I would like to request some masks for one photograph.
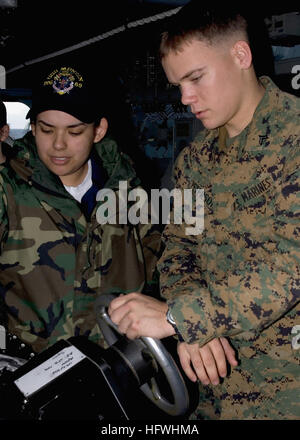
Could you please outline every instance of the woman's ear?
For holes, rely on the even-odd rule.
[[[252,63],[252,54],[251,49],[249,45],[246,41],[240,40],[235,43],[231,50],[232,55],[234,59],[234,60],[241,69],[248,69],[251,67]]]
[[[35,136],[36,128],[35,122],[34,124],[32,121],[30,125],[33,136]]]
[[[96,143],[103,139],[108,129],[108,122],[106,118],[101,118],[99,125],[95,128],[95,132],[94,143]]]

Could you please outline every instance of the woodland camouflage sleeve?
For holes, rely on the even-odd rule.
[[[166,248],[158,264],[162,296],[166,298],[179,330],[186,342],[191,343],[197,342],[202,346],[214,337],[239,335],[252,333],[256,334],[288,312],[300,299],[300,289],[299,285],[300,275],[300,175],[299,158],[293,158],[285,168],[285,173],[272,201],[274,214],[269,218],[272,237],[275,243],[273,252],[260,252],[255,259],[244,259],[239,266],[235,267],[219,280],[204,281],[200,268],[201,256],[199,249],[201,237],[185,236],[185,225],[169,225],[165,228],[164,237]],[[175,171],[177,186],[183,188],[191,187],[188,176],[191,165],[187,148],[179,158]]]
[[[145,293],[152,294],[154,295],[159,288],[158,283],[158,277],[155,270],[158,260],[161,255],[162,244],[161,239],[161,233],[159,225],[141,224],[138,230],[139,237],[137,237],[137,240],[141,240],[141,244],[143,252],[143,258],[141,260],[145,262],[145,276],[147,283],[145,287]]]

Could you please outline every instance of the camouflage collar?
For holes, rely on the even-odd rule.
[[[102,164],[107,173],[109,177],[105,185],[106,188],[117,189],[119,188],[119,181],[125,180],[130,182],[130,186],[134,187],[140,184],[140,181],[137,177],[134,168],[132,160],[124,153],[119,151],[117,144],[112,138],[106,137],[100,142],[95,145],[95,149],[102,162]]]
[[[254,125],[260,124],[266,122],[270,117],[271,113],[274,114],[274,109],[277,117],[277,111],[280,93],[279,89],[270,78],[266,76],[263,76],[258,79],[263,85],[265,89],[265,92],[255,111],[251,121],[240,134],[236,136],[228,143],[229,139],[227,133],[226,128],[223,126],[218,129],[218,142],[216,146],[219,152],[225,152],[230,156],[240,158],[243,154],[248,139],[248,135]],[[232,143],[232,147],[231,149],[230,143]]]

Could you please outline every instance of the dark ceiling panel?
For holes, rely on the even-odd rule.
[[[119,27],[140,19],[169,11],[185,4],[189,0],[86,0],[80,3],[73,0],[55,1],[50,2],[43,0],[18,0],[18,6],[14,8],[0,8],[0,64],[4,66],[8,72],[8,83],[23,80],[22,87],[28,83],[27,79],[37,67],[33,64],[18,71],[17,66],[25,65],[41,57],[53,54],[62,49],[68,48]],[[90,63],[95,59],[95,67],[102,67],[101,60],[110,59],[110,63],[122,62],[135,51],[146,51],[158,37],[162,20],[147,26],[140,26],[133,30],[128,30],[101,42],[70,53],[66,58],[88,59]],[[271,15],[294,10],[286,5],[276,3],[262,9],[263,15]],[[257,8],[252,13],[257,15]]]

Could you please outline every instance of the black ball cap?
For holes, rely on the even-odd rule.
[[[82,122],[87,123],[92,123],[100,120],[104,113],[105,100],[99,96],[99,81],[95,78],[89,78],[87,74],[82,74],[72,67],[58,67],[50,72],[42,81],[40,85],[33,91],[32,101],[32,105],[27,115],[27,119],[34,121],[39,113],[49,110],[58,110],[70,114]]]

